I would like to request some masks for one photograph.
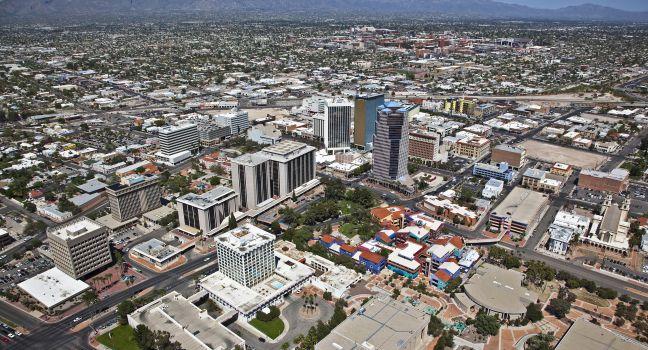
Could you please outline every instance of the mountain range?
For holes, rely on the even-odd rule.
[[[0,18],[11,19],[67,18],[81,16],[88,18],[114,16],[145,16],[151,14],[172,14],[176,12],[194,12],[204,14],[221,14],[230,12],[257,11],[272,14],[306,13],[311,15],[318,14],[343,14],[356,16],[389,15],[444,16],[454,16],[462,18],[497,19],[512,19],[610,21],[629,21],[648,22],[648,12],[638,12],[626,11],[600,5],[586,4],[553,9],[542,9],[491,0],[0,0]]]

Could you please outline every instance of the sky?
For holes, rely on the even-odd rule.
[[[496,0],[501,2],[517,4],[540,8],[548,8],[553,9],[573,5],[578,5],[588,3],[612,7],[614,8],[632,11],[648,11],[648,0]]]

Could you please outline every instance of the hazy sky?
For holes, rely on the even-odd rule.
[[[540,8],[558,8],[572,5],[576,5],[588,3],[602,5],[632,11],[648,11],[648,0],[496,0],[502,2],[520,4]]]

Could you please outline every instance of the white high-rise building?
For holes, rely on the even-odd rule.
[[[216,238],[217,251],[219,270],[223,274],[244,286],[249,287],[255,286],[273,274],[275,270],[275,265],[273,249],[273,244],[275,236],[251,224],[245,224],[221,235]]]
[[[325,147],[328,152],[342,152],[350,150],[351,146],[351,126],[353,119],[353,103],[343,99],[338,99],[334,100],[327,100],[324,112],[324,119],[323,138]]]
[[[248,113],[244,111],[240,111],[236,109],[234,109],[228,113],[216,115],[214,119],[230,127],[230,135],[237,135],[245,132],[250,126],[248,117]]]
[[[237,195],[233,189],[223,186],[218,186],[209,191],[202,194],[198,194],[190,193],[178,198],[176,203],[180,224],[179,229],[192,235],[197,234],[199,230],[206,235],[210,235],[214,233],[221,223],[227,219],[231,213],[236,212],[236,201]]]
[[[156,153],[156,157],[160,162],[174,165],[191,157],[193,153],[199,149],[199,137],[197,125],[193,123],[187,123],[176,126],[168,126],[160,128],[158,132],[158,136],[160,143],[160,151]]]

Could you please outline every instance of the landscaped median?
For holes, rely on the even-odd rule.
[[[248,323],[267,336],[272,339],[276,339],[280,335],[281,335],[285,327],[284,323],[279,316],[280,312],[278,308],[272,305],[269,312],[265,313],[261,311],[257,312],[256,317]]]

